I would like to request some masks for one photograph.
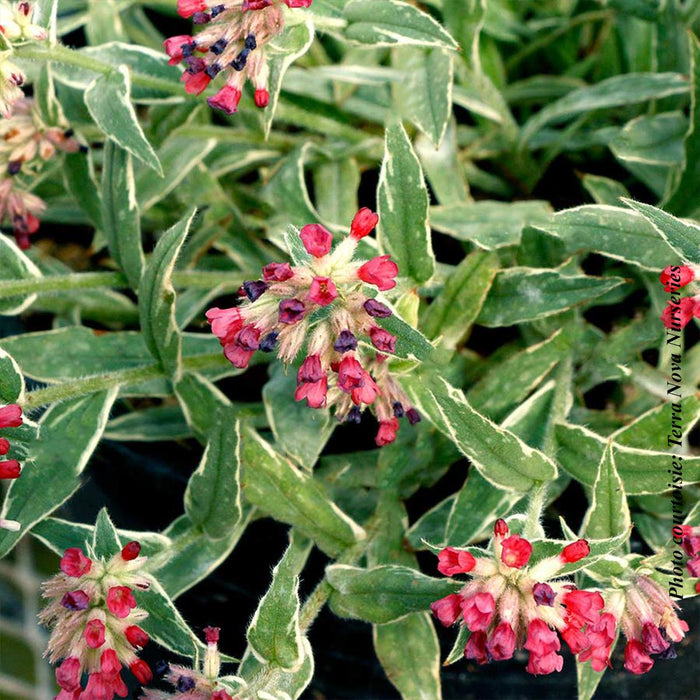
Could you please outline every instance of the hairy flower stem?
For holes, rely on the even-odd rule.
[[[144,366],[96,376],[88,377],[55,385],[29,392],[21,403],[22,407],[27,410],[39,407],[53,402],[66,400],[118,386],[122,386],[167,376],[166,372],[157,362]],[[226,368],[230,366],[226,359],[217,352],[204,354],[183,358],[182,367],[184,371],[199,371],[219,367]]]
[[[525,539],[534,539],[544,537],[544,532],[541,525],[541,518],[546,504],[547,488],[547,483],[542,483],[534,487],[530,495],[526,516],[526,519],[522,535]]]

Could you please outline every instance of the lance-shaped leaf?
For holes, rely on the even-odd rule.
[[[101,216],[102,230],[107,239],[111,255],[124,273],[133,289],[138,289],[144,265],[144,257],[141,241],[140,215],[136,199],[132,159],[132,154],[109,140],[105,143],[102,176],[102,201]]]
[[[0,234],[0,259],[2,263],[0,267],[0,293],[2,289],[2,283],[8,281],[29,280],[41,277],[41,272],[35,264],[5,235]],[[0,298],[0,315],[16,315],[22,312],[35,301],[36,295],[32,293],[31,289],[25,294]]]
[[[25,464],[20,478],[12,481],[0,517],[21,522],[21,528],[17,533],[0,529],[0,556],[5,555],[27,530],[69,498],[79,488],[79,478],[101,437],[117,392],[116,388],[51,406],[41,418],[39,436],[31,447],[31,461]]]
[[[273,570],[271,585],[261,600],[247,630],[247,639],[253,653],[260,662],[288,671],[295,671],[300,667],[304,659],[303,637],[300,625],[299,574],[310,551],[311,544],[303,537],[301,542],[293,540],[280,561]]]
[[[175,385],[175,393],[179,401],[187,423],[201,442],[206,443],[210,432],[216,429],[216,418],[221,410],[227,409],[231,404],[227,397],[211,382],[199,374],[193,373],[185,373]]]
[[[231,409],[226,410],[222,409],[218,413],[209,437],[200,465],[190,478],[185,494],[185,511],[194,525],[200,527],[206,535],[213,539],[225,538],[241,519],[239,480],[240,455],[239,451],[240,427]]]
[[[244,494],[247,500],[278,520],[294,525],[303,534],[313,539],[321,550],[334,557],[343,549],[366,537],[364,531],[332,502],[318,482],[312,477],[304,474],[278,453],[252,429],[247,429],[243,431],[242,460],[242,481]]]
[[[417,405],[439,430],[452,440],[462,453],[469,458],[485,479],[498,487],[509,491],[526,492],[538,482],[548,481],[556,478],[557,472],[555,465],[546,455],[529,447],[514,434],[498,426],[472,408],[461,391],[451,386],[442,378],[432,374],[425,374],[418,380],[412,378],[406,381],[406,387]]]
[[[24,394],[24,379],[21,371],[17,363],[11,355],[0,347],[0,404],[16,403],[22,399]]]
[[[159,240],[144,273],[140,290],[139,306],[142,333],[150,352],[174,378],[178,380],[181,370],[181,334],[175,319],[175,291],[172,284],[172,277],[177,257],[186,237],[195,214],[194,210],[190,215],[173,226]]]
[[[682,260],[697,264],[700,263],[700,227],[677,218],[652,205],[625,199],[626,204],[636,210],[651,223],[661,238],[666,241]],[[666,264],[672,264],[674,255],[666,259]]]
[[[592,501],[584,519],[581,529],[581,535],[589,539],[602,539],[612,537],[629,530],[631,523],[630,513],[623,484],[617,472],[613,455],[612,446],[608,442],[598,467],[598,474],[593,488]]]
[[[407,134],[402,125],[394,123],[386,129],[385,153],[381,168],[377,196],[379,223],[377,229],[377,238],[382,252],[391,254],[399,269],[399,274],[417,284],[427,281],[434,273],[435,261],[427,219],[429,199],[421,167]]]
[[[394,565],[383,565],[367,569],[351,566],[336,564],[326,568],[326,578],[333,590],[330,599],[330,605],[334,612],[342,617],[356,618],[377,624],[382,624],[394,621],[414,612],[423,612],[429,609],[431,603],[451,593],[457,592],[462,584],[447,578],[432,578],[410,567]]]
[[[115,70],[94,79],[86,89],[84,97],[87,108],[95,122],[105,134],[162,177],[162,168],[157,156],[144,134],[130,99],[131,84],[128,69],[121,64]]]
[[[102,508],[98,514],[92,534],[91,548],[95,555],[104,559],[108,559],[119,552],[122,547],[122,543],[118,533],[108,513],[106,508]]]

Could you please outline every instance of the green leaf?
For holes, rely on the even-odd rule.
[[[346,39],[354,43],[376,46],[391,46],[397,44],[409,44],[454,49],[458,48],[457,44],[438,22],[416,8],[400,0],[351,0],[344,6],[343,15],[348,23],[344,34]]]
[[[582,185],[597,204],[613,206],[620,206],[624,197],[630,197],[628,190],[623,184],[613,179],[597,175],[587,174],[582,177]]]
[[[601,539],[613,537],[628,531],[631,526],[631,518],[624,487],[616,469],[611,443],[608,443],[598,466],[598,474],[593,488],[592,501],[581,527],[581,535],[589,539]]]
[[[91,547],[96,556],[105,559],[109,559],[120,551],[122,547],[121,541],[118,533],[113,523],[110,518],[106,508],[102,508],[98,514],[93,532]]]
[[[672,466],[673,456],[670,452],[657,451],[634,448],[618,445],[612,442],[612,453],[615,465],[627,495],[637,495],[661,493],[668,490],[669,477],[668,470]],[[603,456],[607,441],[584,427],[567,424],[556,425],[555,433],[558,444],[557,459],[562,468],[572,476],[585,485],[593,487],[597,476],[597,467]],[[686,456],[683,460],[683,479],[685,485],[700,481],[700,457]]]
[[[464,167],[458,158],[456,119],[450,118],[443,138],[438,149],[425,135],[420,135],[415,139],[414,147],[422,166],[425,175],[438,202],[443,205],[457,204],[469,199],[468,187]]]
[[[399,124],[393,124],[386,129],[385,153],[381,168],[377,194],[379,222],[377,229],[377,239],[382,252],[391,254],[399,268],[399,274],[418,284],[431,278],[434,272],[435,260],[427,224],[428,194],[419,162],[404,128]]]
[[[567,275],[555,270],[531,268],[510,268],[497,274],[477,320],[478,324],[490,327],[508,326],[539,319],[590,301],[623,284],[625,280],[615,277],[600,278],[581,275]]]
[[[21,522],[21,529],[17,532],[0,530],[0,556],[5,556],[25,532],[69,498],[79,488],[79,477],[86,466],[101,437],[112,405],[116,397],[116,389],[52,405],[43,415],[39,423],[39,436],[31,447],[31,461],[25,464],[20,479],[13,480],[8,491],[0,517]]]
[[[666,112],[656,115],[639,117],[627,123],[623,129],[610,141],[610,147],[616,157],[625,164],[630,161],[650,165],[675,166],[679,164],[683,155],[683,138],[687,124],[685,116],[680,112]]]
[[[271,378],[263,388],[263,399],[269,424],[279,448],[298,462],[301,466],[309,469],[313,467],[338,422],[332,419],[327,409],[312,409],[307,406],[305,401],[300,402],[293,400],[296,386],[296,377],[294,372],[285,371],[281,364],[275,364],[271,369]]]
[[[448,276],[442,291],[425,310],[421,318],[421,328],[428,337],[435,338],[442,335],[442,344],[449,349],[455,349],[469,333],[472,325],[479,313],[499,266],[498,258],[495,254],[477,250],[468,255]]]
[[[246,634],[248,642],[257,659],[268,665],[292,672],[299,669],[304,659],[303,637],[300,625],[299,574],[312,547],[307,539],[300,542],[293,540],[282,558],[273,570],[271,585],[261,600],[251,621]]]
[[[322,551],[333,556],[365,537],[364,531],[332,502],[316,480],[300,471],[280,455],[252,429],[246,429],[243,434],[242,459],[242,480],[244,495],[248,501],[276,519],[297,527],[300,532],[314,540]]]
[[[431,578],[412,568],[394,565],[383,565],[368,569],[338,564],[334,564],[326,568],[326,578],[333,590],[330,597],[330,604],[333,611],[341,617],[357,618],[376,624],[382,624],[394,621],[412,613],[426,611],[431,603],[451,593],[457,592],[462,584],[447,578]]]
[[[376,654],[388,678],[403,697],[418,700],[438,700],[442,697],[440,678],[440,647],[430,613],[412,613],[402,619],[383,625],[373,626],[373,638]]]
[[[0,234],[0,259],[3,263],[0,267],[0,291],[3,281],[29,280],[43,276],[40,271],[34,263],[5,235]],[[0,299],[0,315],[17,315],[30,306],[36,298],[35,294],[29,293]]]
[[[432,228],[450,235],[459,240],[472,242],[481,248],[491,250],[520,243],[523,228],[528,225],[534,226],[547,223],[551,216],[551,208],[547,202],[533,200],[531,201],[507,203],[492,201],[483,201],[453,204],[444,206],[434,206],[430,208],[430,224]]]
[[[693,263],[700,263],[700,228],[696,225],[681,220],[652,205],[625,199],[626,204],[640,213],[646,220],[650,222],[661,238],[666,241],[681,259]],[[671,254],[666,260],[663,266],[673,263],[675,255]]]
[[[392,54],[392,64],[406,73],[407,79],[394,83],[394,98],[402,118],[408,120],[429,137],[436,148],[440,146],[452,112],[453,54],[442,49],[417,49],[410,47],[397,47]]]
[[[412,327],[394,312],[391,317],[377,319],[378,325],[397,336],[395,355],[400,358],[408,359],[427,360],[432,353],[434,348],[425,336],[419,331]],[[384,300],[381,301],[391,308],[391,306]]]
[[[185,511],[194,525],[201,528],[207,536],[213,539],[219,539],[228,535],[241,519],[241,510],[239,484],[240,452],[239,454],[240,428],[230,409],[227,411],[222,409],[218,413],[203,456],[199,466],[190,478],[185,494]]]
[[[672,213],[679,216],[693,216],[697,213],[698,207],[696,196],[700,181],[700,42],[694,34],[689,32],[688,37],[690,48],[691,99],[690,116],[690,123],[684,140],[681,164],[681,168],[674,191],[665,206]]]
[[[209,434],[216,429],[216,419],[220,411],[227,410],[231,404],[227,397],[211,382],[201,375],[193,373],[185,373],[175,384],[175,393],[179,401],[187,423],[192,429],[202,444],[207,442]]]
[[[126,413],[109,421],[104,433],[105,439],[120,441],[132,441],[157,442],[171,440],[181,440],[193,437],[193,432],[187,423],[179,406],[162,405]]]
[[[172,284],[172,276],[178,255],[186,237],[196,212],[194,210],[188,217],[181,220],[162,235],[156,246],[144,272],[141,285],[139,303],[142,333],[149,351],[177,381],[181,371],[181,351],[182,339],[175,317],[175,291]]]
[[[265,48],[267,58],[270,69],[270,76],[268,81],[269,103],[265,110],[263,118],[263,128],[266,139],[268,137],[277,106],[284,76],[287,70],[294,62],[308,51],[313,41],[314,35],[314,29],[312,23],[308,20],[303,23],[287,27],[279,37],[273,38]]]
[[[451,439],[463,454],[468,457],[484,478],[495,486],[508,491],[527,492],[538,483],[556,478],[557,472],[555,465],[546,455],[529,447],[514,434],[501,428],[474,410],[465,398],[462,392],[449,385],[444,379],[431,374],[418,379],[412,378],[404,382],[416,404],[441,432]]]
[[[567,253],[595,251],[609,257],[631,263],[647,270],[661,270],[674,258],[674,251],[659,235],[653,225],[637,214],[621,207],[593,205],[585,205],[558,212],[548,224],[534,226],[555,236],[564,242]]]
[[[103,232],[107,239],[110,253],[129,281],[132,289],[137,290],[139,286],[144,267],[144,257],[141,241],[140,215],[136,199],[136,194],[131,154],[108,139],[105,144],[102,176],[101,219]]]
[[[533,136],[547,125],[560,122],[595,110],[613,108],[688,92],[689,86],[687,77],[677,73],[629,73],[614,76],[594,85],[578,89],[555,101],[550,103],[527,121],[521,132],[521,142],[526,143],[532,140]]]
[[[356,160],[352,158],[343,158],[321,163],[314,168],[314,187],[315,199],[318,211],[322,218],[335,224],[346,226],[353,218],[358,209],[357,192],[360,182],[360,172]]]
[[[115,0],[88,0],[88,18],[86,22],[85,27],[89,43],[95,45],[105,43],[111,39],[125,39],[126,37],[124,29]]]
[[[152,169],[162,177],[163,173],[161,165],[153,149],[145,137],[130,99],[130,79],[128,71],[125,66],[120,66],[114,71],[97,77],[87,88],[84,95],[85,103],[91,116],[102,131],[119,145]]]
[[[17,363],[11,355],[0,347],[0,403],[5,404],[16,403],[22,400],[24,393],[24,379],[21,371]]]
[[[67,189],[97,229],[102,229],[102,217],[101,196],[97,186],[93,169],[91,154],[79,153],[65,154],[63,173]]]

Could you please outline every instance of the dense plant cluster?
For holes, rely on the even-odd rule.
[[[442,684],[468,683],[512,658],[532,697],[543,697],[541,675],[551,675],[564,698],[575,667],[578,700],[590,700],[614,673],[640,698],[665,661],[691,663],[693,597],[700,591],[700,455],[693,429],[700,417],[699,171],[700,3],[671,0],[129,0],[0,0],[0,558],[0,591],[11,599],[14,618],[0,625],[0,695],[98,700],[134,695],[145,700],[292,700],[312,691],[330,698],[370,696],[367,686],[347,688],[324,667],[343,636],[320,637],[324,615],[363,621],[389,692],[407,699],[442,697]],[[271,579],[227,606],[212,603],[249,586],[247,577]],[[206,589],[206,604],[193,610],[188,597]],[[260,543],[261,526],[287,548]]]

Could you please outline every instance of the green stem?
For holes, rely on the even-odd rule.
[[[547,491],[547,483],[540,483],[534,487],[530,495],[523,532],[523,537],[530,539],[536,538],[544,536],[540,521],[545,507]]]
[[[54,62],[77,67],[95,73],[107,74],[116,70],[114,66],[87,54],[76,51],[60,44],[52,46],[33,43],[17,47],[15,51],[15,57],[23,59]],[[172,94],[181,95],[183,99],[187,98],[180,84],[159,78],[132,72],[131,77],[131,84]]]

